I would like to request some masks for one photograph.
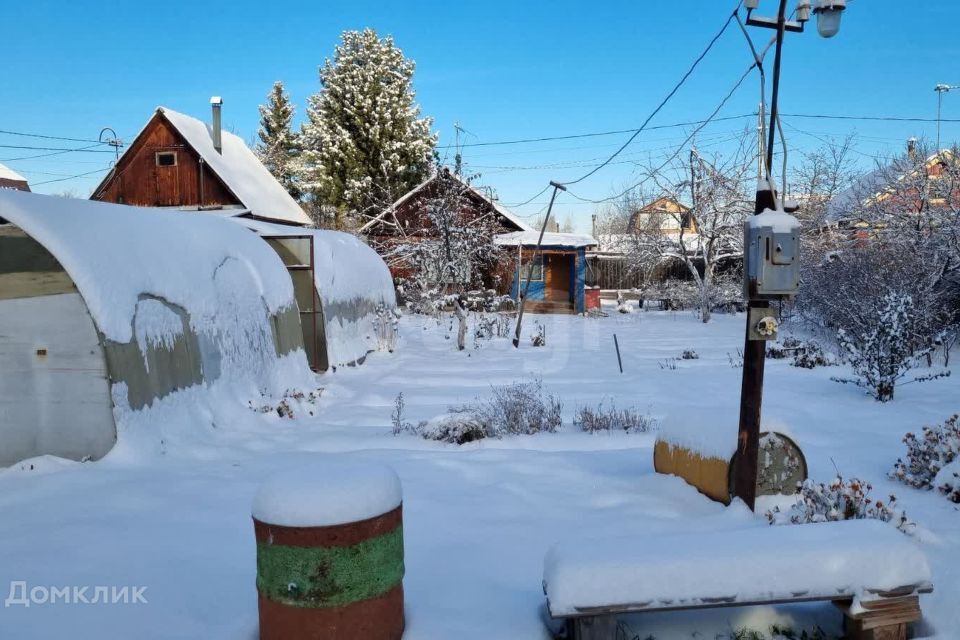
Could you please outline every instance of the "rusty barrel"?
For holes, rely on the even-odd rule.
[[[402,497],[399,479],[391,468],[382,465],[318,462],[316,466],[284,472],[268,479],[258,491],[252,508],[257,550],[257,581],[261,640],[399,640],[404,630]]]

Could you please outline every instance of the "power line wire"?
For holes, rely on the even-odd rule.
[[[460,145],[460,148],[511,145],[577,139],[608,136],[639,132],[637,128],[615,130],[543,137],[464,144]],[[702,120],[683,122],[646,127],[645,131],[650,131],[684,127],[701,124]],[[749,117],[756,117],[757,113],[754,112],[714,119],[717,122],[741,119]],[[437,149],[452,149],[454,145],[437,146]]]
[[[113,150],[105,149],[93,149],[92,147],[101,145],[105,143],[97,143],[88,147],[72,148],[50,147],[42,147],[0,144],[0,148],[16,149],[23,150],[51,151],[64,152],[84,151],[85,152],[115,153]]]
[[[85,147],[56,151],[49,153],[40,154],[11,158],[6,158],[0,159],[0,162],[7,162],[27,160],[56,156],[77,151],[81,151],[92,150],[94,147],[102,145],[98,143]]]
[[[94,174],[109,170],[111,168],[107,167],[88,172],[66,177],[31,183],[32,188],[33,187],[45,184],[60,182],[83,177],[90,176]]]
[[[57,136],[42,134],[21,132],[5,130],[0,130],[0,134],[13,135],[17,136],[39,138],[43,139],[58,140],[77,142],[83,142],[104,144],[99,140],[86,139],[66,137]]]
[[[550,188],[549,184],[539,192],[525,201],[520,203],[509,204],[505,205],[507,206],[519,207],[527,205],[544,193]]]
[[[749,75],[752,70],[758,66],[755,61],[746,70],[703,124],[689,134],[686,139],[671,156],[666,159],[663,163],[642,180],[635,184],[614,195],[599,199],[586,198],[578,195],[568,190],[567,193],[580,201],[598,204],[615,200],[623,196],[644,184],[676,158],[690,140],[722,109],[743,83]]]
[[[674,96],[689,78],[700,63],[708,54],[719,39],[726,31],[735,18],[742,2],[738,1],[736,6],[728,17],[723,26],[711,40],[682,77],[642,124],[627,140],[622,146],[603,162],[578,178],[562,183],[567,186],[579,183],[593,175],[606,166],[633,142],[649,123]]]
[[[910,122],[935,123],[939,120],[935,118],[926,118],[895,116],[862,116],[842,115],[820,114],[798,114],[782,113],[781,116],[788,117],[814,119],[846,120],[869,121],[894,122]],[[940,119],[939,121],[943,123],[959,123],[960,119]]]

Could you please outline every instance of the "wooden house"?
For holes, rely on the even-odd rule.
[[[544,234],[537,251],[540,231],[531,230],[514,232],[500,235],[495,240],[498,245],[511,249],[508,253],[512,264],[511,295],[517,300],[526,292],[526,309],[535,312],[562,313],[583,313],[586,309],[587,248],[597,247],[597,241],[591,237],[577,234],[548,232]],[[529,289],[526,284],[529,275]]]
[[[109,173],[91,195],[91,199],[138,206],[175,208],[183,210],[222,211],[229,215],[303,226],[311,224],[310,218],[269,172],[239,136],[222,130],[221,119],[222,99],[212,98],[212,123],[208,124],[165,107],[159,107]]]
[[[26,178],[14,171],[4,165],[0,164],[0,189],[11,189],[23,191],[31,191]]]
[[[459,217],[464,225],[473,222],[488,229],[492,237],[499,234],[513,232],[533,232],[532,228],[524,221],[495,200],[491,193],[472,186],[445,167],[405,194],[377,216],[362,226],[359,231],[386,261],[394,278],[407,278],[414,275],[412,267],[403,257],[402,247],[434,237],[435,232],[432,228],[427,209],[431,201],[454,194]],[[497,289],[500,294],[506,293],[512,265],[494,265],[479,277],[485,288]]]
[[[631,216],[629,223],[630,232],[649,231],[656,231],[664,235],[680,235],[681,231],[685,234],[697,234],[696,222],[690,212],[690,208],[669,197],[661,197],[634,212]]]

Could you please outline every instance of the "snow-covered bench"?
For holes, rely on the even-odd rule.
[[[844,610],[848,634],[858,640],[905,639],[907,624],[920,619],[919,594],[932,592],[930,569],[924,554],[913,541],[890,525],[872,519],[804,525],[757,527],[743,530],[605,539],[556,545],[546,554],[543,585],[550,617],[565,620],[567,637],[576,640],[613,640],[617,614],[831,600]]]

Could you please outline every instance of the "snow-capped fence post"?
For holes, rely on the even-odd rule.
[[[332,640],[400,640],[404,630],[402,497],[399,479],[389,466],[362,463],[350,464],[322,461],[311,467],[284,472],[268,479],[257,492],[252,509],[257,548],[257,579],[261,640],[300,638],[322,638]]]

